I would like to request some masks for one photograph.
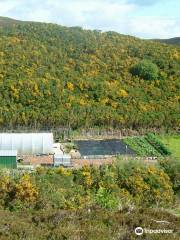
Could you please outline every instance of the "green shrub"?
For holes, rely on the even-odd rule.
[[[151,206],[155,205],[159,206],[163,206],[173,203],[173,194],[172,185],[168,176],[163,170],[159,170],[156,166],[147,166],[140,163],[136,164],[132,164],[132,161],[129,162],[125,163],[123,167],[119,165],[118,172],[118,182],[119,188],[124,189],[129,192],[129,193],[133,198],[137,206],[138,205]]]
[[[115,195],[112,192],[105,188],[101,187],[100,187],[95,195],[95,202],[102,207],[108,209],[117,209],[118,207],[119,202]]]
[[[91,167],[84,165],[86,166],[84,166],[80,169],[75,169],[73,172],[73,180],[76,184],[84,186],[84,187],[86,190],[92,188],[93,182],[91,174]]]
[[[115,209],[131,205],[158,206],[164,206],[173,202],[173,193],[170,178],[173,183],[174,189],[178,189],[179,186],[177,181],[178,175],[174,178],[175,170],[175,166],[172,170],[166,168],[166,172],[170,175],[168,176],[163,170],[156,167],[149,167],[141,162],[135,160],[129,161],[121,161],[119,160],[117,164],[105,165],[99,167],[85,166],[79,169],[67,170],[61,167],[55,169],[51,168],[46,171],[39,171],[34,176],[26,175],[20,176],[16,178],[13,177],[1,176],[0,188],[1,204],[2,207],[9,208],[16,210],[26,207],[38,209],[77,209],[84,208],[92,204],[96,204],[104,208]]]
[[[142,60],[131,68],[131,73],[134,75],[136,75],[146,80],[156,80],[158,77],[159,70],[156,64],[155,64],[148,60]]]
[[[161,159],[158,161],[160,168],[162,168],[164,172],[168,175],[173,185],[173,189],[176,194],[180,194],[180,161],[176,159],[171,158],[169,159]]]
[[[75,143],[71,142],[67,144],[65,144],[65,152],[68,153],[72,150],[75,149],[77,149],[77,147]]]

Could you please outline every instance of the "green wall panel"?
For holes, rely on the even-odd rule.
[[[0,168],[17,168],[16,156],[0,156]]]

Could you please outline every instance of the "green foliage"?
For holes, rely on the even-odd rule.
[[[180,76],[179,53],[179,48],[150,41],[141,40],[133,37],[121,35],[114,32],[104,32],[85,30],[78,28],[68,28],[52,24],[23,22],[4,19],[0,23],[0,114],[0,127],[7,128],[13,128],[20,126],[34,128],[49,128],[61,126],[76,129],[82,127],[86,128],[98,126],[105,127],[132,128],[136,129],[143,128],[176,128],[179,124],[178,116],[179,110],[179,80]],[[156,81],[144,81],[141,77],[130,75],[130,69],[145,58],[157,65],[159,69],[159,76],[156,80],[156,67],[148,63],[148,68],[154,71],[148,72],[146,78],[152,78]]]
[[[152,206],[153,204],[159,206],[171,203],[173,200],[173,193],[170,182],[168,176],[163,173],[163,171],[158,171],[154,168],[152,167],[147,168],[149,169],[139,170],[140,169],[135,170],[133,174],[127,178],[124,182],[121,183],[123,187],[129,191],[133,196],[137,204],[144,205]]]
[[[160,156],[160,154],[153,145],[152,145],[147,141],[146,137],[142,136],[138,137],[129,137],[124,139],[123,141],[131,148],[138,154],[136,155],[143,156]]]
[[[157,65],[148,60],[145,60],[141,61],[135,65],[131,68],[131,73],[136,76],[136,75],[146,80],[156,80],[158,77],[158,73],[159,71]]]
[[[165,135],[160,135],[158,136],[161,141],[172,153],[172,157],[179,159],[180,159],[180,135],[178,134],[173,135],[171,134],[167,135],[167,134]]]
[[[176,191],[179,188],[178,175],[175,171],[175,167],[167,168],[167,169],[162,165],[167,174],[161,169],[155,167],[147,166],[143,162],[138,162],[134,161],[119,162],[117,165],[103,165],[99,167],[85,166],[79,169],[66,169],[62,167],[41,170],[37,169],[37,172],[32,176],[26,174],[22,176],[15,177],[10,177],[7,175],[2,175],[0,180],[0,194],[1,200],[0,205],[4,208],[8,208],[12,210],[17,210],[22,208],[39,209],[81,209],[92,206],[97,206],[109,209],[121,209],[125,207],[137,206],[141,205],[148,206],[165,206],[173,202],[173,193],[170,178]]]
[[[82,208],[87,204],[90,202],[89,196],[87,192],[85,190],[83,186],[74,183],[73,178],[74,178],[71,170],[70,169],[66,169],[62,167],[58,167],[60,168],[51,169],[51,171],[48,170],[50,169],[46,169],[46,172],[41,173],[37,172],[36,177],[36,183],[39,190],[41,194],[39,199],[37,203],[37,208],[40,209],[52,209],[50,208],[57,209],[78,209]]]
[[[132,161],[123,161],[116,165],[102,165],[101,167],[85,166],[79,169],[51,168],[38,168],[36,172],[30,175],[17,175],[10,176],[7,174],[0,174],[0,196],[1,200],[0,205],[1,209],[0,214],[0,233],[2,239],[65,239],[110,239],[114,238],[123,239],[135,239],[134,230],[135,226],[140,226],[153,229],[158,226],[155,220],[164,219],[170,222],[175,238],[178,227],[178,218],[171,214],[156,208],[172,206],[173,200],[173,193],[170,178],[173,182],[173,176],[177,172],[168,169],[167,174],[162,170],[163,165],[158,168],[154,166],[147,166],[142,162]],[[169,240],[169,235],[164,235],[162,239]],[[36,190],[38,193],[38,197],[34,198]],[[159,225],[158,229],[165,226]]]
[[[160,166],[163,170],[169,177],[173,185],[173,189],[175,193],[180,194],[180,163],[179,159],[175,160],[177,159],[169,158],[171,159],[163,159],[159,160],[159,164]]]
[[[172,184],[170,181],[169,177],[163,170],[158,168],[154,166],[146,166],[141,162],[133,163],[133,161],[124,162],[120,163],[118,170],[118,184],[121,189],[125,189],[133,198],[132,198],[136,205],[152,206],[155,205],[159,206],[168,204],[173,202],[173,197]]]
[[[118,207],[119,202],[117,198],[108,190],[106,188],[100,187],[95,195],[95,202],[100,206],[107,209],[117,209]]]
[[[130,206],[134,204],[147,206],[168,204],[173,201],[173,193],[171,183],[167,174],[160,170],[155,167],[147,167],[141,162],[132,161],[122,162],[120,160],[119,165],[115,166],[101,166],[98,170],[94,168],[87,168],[79,169],[78,172],[74,180],[78,183],[83,185],[86,188],[92,189],[97,195],[98,202],[102,207],[102,204],[108,206],[112,205],[117,207],[123,205],[124,206],[128,203]],[[88,179],[82,177],[84,176],[88,177]],[[87,187],[87,182],[90,183]]]
[[[77,146],[72,142],[73,143],[68,143],[64,145],[65,147],[65,151],[66,153],[70,153],[71,150],[76,149],[77,149]]]
[[[170,150],[159,140],[157,136],[156,136],[152,133],[147,133],[145,137],[145,138],[157,151],[163,155],[170,155],[172,154]]]

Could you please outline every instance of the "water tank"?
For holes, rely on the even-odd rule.
[[[53,152],[53,134],[51,133],[0,133],[0,150],[17,150],[19,155],[23,155],[42,154],[52,154]]]

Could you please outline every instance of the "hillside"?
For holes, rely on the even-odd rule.
[[[15,24],[22,24],[27,22],[13,19],[6,17],[1,17],[0,15],[0,26],[5,26],[3,27],[11,26]]]
[[[180,45],[180,37],[174,37],[176,38],[164,39],[154,39],[157,41],[168,44]]]
[[[70,28],[52,24],[24,22],[1,18],[0,23],[0,121],[1,127],[14,128],[18,126],[27,126],[35,128],[48,127],[57,127],[62,126],[75,128],[101,126],[139,129],[140,128],[174,128],[178,127],[180,74],[180,48],[155,42],[144,40],[129,36],[119,34],[115,32],[105,32],[84,30],[79,27]]]

